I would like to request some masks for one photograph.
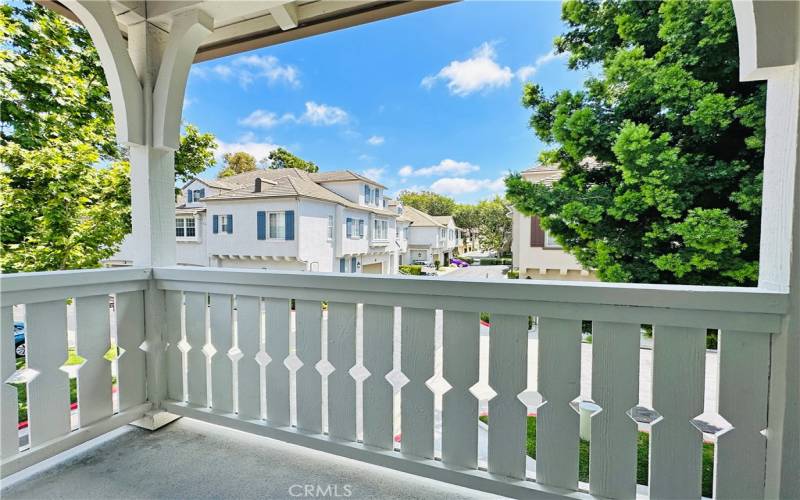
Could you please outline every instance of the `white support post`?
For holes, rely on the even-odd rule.
[[[68,0],[69,6],[89,31],[101,57],[101,62],[108,79],[117,125],[118,139],[130,147],[132,222],[132,241],[135,246],[134,265],[148,267],[176,265],[175,230],[174,154],[179,145],[182,103],[189,71],[198,46],[212,32],[213,20],[201,10],[184,11],[173,18],[168,33],[145,20],[128,28],[128,45],[126,49],[109,1]],[[159,410],[161,402],[166,398],[166,301],[165,292],[151,285],[144,293],[145,341],[140,348],[146,352],[147,396],[154,409],[143,419],[133,423],[154,430],[178,417]]]
[[[790,293],[790,308],[779,330],[772,335],[770,361],[770,381],[767,430],[766,498],[794,498],[800,490],[800,412],[800,341],[800,4],[793,2],[733,1],[740,48],[740,71],[742,80],[767,80],[767,104],[759,278],[759,288]]]

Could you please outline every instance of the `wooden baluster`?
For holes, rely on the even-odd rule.
[[[76,351],[85,361],[78,371],[78,407],[81,427],[112,416],[112,386],[111,363],[104,357],[111,347],[110,342],[109,295],[93,296],[76,298]]]
[[[489,401],[488,468],[489,472],[524,480],[526,473],[527,406],[518,399],[518,395],[527,388],[527,317],[492,314],[491,319],[489,361],[489,384],[497,395]]]
[[[16,387],[4,382],[16,372],[16,361],[14,340],[13,315],[12,306],[0,308],[0,381],[2,398],[0,402],[0,458],[5,459],[17,454],[19,450],[18,411],[18,393]]]
[[[185,325],[187,341],[191,348],[187,354],[187,372],[188,400],[191,404],[208,407],[207,380],[207,359],[203,351],[206,341],[206,315],[208,299],[206,293],[185,292]]]
[[[409,381],[401,388],[401,450],[403,454],[432,459],[434,446],[434,419],[433,415],[434,395],[425,383],[434,375],[435,327],[435,311],[426,309],[403,308],[401,318],[401,370]]]
[[[248,419],[261,419],[261,401],[262,397],[261,378],[262,368],[255,358],[261,347],[261,301],[260,297],[236,295],[237,311],[238,348],[243,353],[237,364],[238,376],[238,413],[240,417]]]
[[[719,371],[718,378],[719,414],[731,424],[733,428],[717,437],[715,449],[714,482],[714,497],[722,499],[731,498],[764,498],[766,451],[766,438],[759,432],[767,427],[767,408],[769,389],[770,335],[730,330],[721,332],[719,340]]]
[[[537,411],[537,433],[536,480],[540,483],[568,489],[577,489],[579,442],[579,416],[569,404],[580,395],[580,366],[581,320],[566,320],[541,317],[539,321],[538,382],[538,391],[545,402]]]
[[[184,401],[183,372],[183,354],[179,348],[179,344],[182,339],[182,320],[183,298],[182,292],[176,291],[165,291],[166,311],[166,340],[168,344],[166,355],[167,383],[167,392],[168,398],[177,401]]]
[[[296,353],[303,365],[296,371],[297,398],[297,425],[299,429],[322,434],[322,393],[321,376],[316,367],[322,358],[322,338],[321,334],[322,316],[321,302],[315,301],[296,300]]]
[[[591,417],[590,478],[590,492],[595,495],[611,498],[633,498],[636,494],[636,480],[638,429],[636,423],[626,413],[638,403],[640,324],[598,322],[594,321],[592,329],[592,399],[603,409]]]
[[[212,407],[216,410],[228,413],[234,413],[233,396],[233,363],[229,356],[229,352],[233,346],[233,329],[232,296],[223,294],[210,294],[210,337],[212,345],[216,351],[211,360]]]
[[[70,433],[69,376],[61,368],[66,362],[68,357],[65,298],[57,300],[26,305],[26,343],[28,367],[38,371],[38,376],[28,383],[28,419],[30,426],[30,445],[34,447]]]
[[[328,390],[329,436],[352,441],[356,441],[356,384],[349,371],[356,363],[356,304],[350,304],[330,302],[328,308],[328,360],[335,369],[328,377]]]
[[[443,376],[452,388],[443,395],[442,410],[442,459],[444,463],[475,469],[477,465],[478,431],[478,401],[469,389],[479,382],[480,317],[478,312],[466,313],[462,312],[444,311],[443,316]]]
[[[394,308],[389,306],[364,305],[363,316],[363,364],[370,374],[363,384],[363,412],[364,444],[393,450],[393,388],[385,378],[392,368],[394,317]]]
[[[702,434],[690,421],[702,413],[704,407],[705,329],[654,326],[653,370],[652,387],[653,407],[663,418],[653,425],[650,438],[649,486],[651,498],[699,498],[701,493],[701,472]]]
[[[265,339],[266,351],[271,360],[266,367],[266,386],[267,420],[274,425],[285,426],[290,426],[290,375],[289,370],[284,363],[289,354],[290,316],[289,299],[267,299],[265,304],[266,312],[266,335]]]
[[[145,339],[144,310],[144,296],[142,291],[118,293],[115,300],[117,335],[117,346],[125,351],[117,362],[119,411],[123,411],[146,400],[146,387],[145,352],[139,348]]]

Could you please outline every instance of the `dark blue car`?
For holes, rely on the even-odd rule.
[[[25,357],[26,352],[25,335],[25,326],[23,322],[14,322],[14,329],[15,351],[16,358]]]

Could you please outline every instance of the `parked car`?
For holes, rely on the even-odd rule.
[[[14,322],[14,329],[15,351],[15,356],[18,358],[25,357],[26,353],[25,332],[25,326],[23,322]]]
[[[421,260],[416,260],[412,264],[421,266],[421,273],[424,275],[437,275],[436,269],[432,263]]]
[[[450,260],[451,264],[455,264],[456,266],[460,268],[465,267],[469,267],[469,263],[458,258],[451,258]]]

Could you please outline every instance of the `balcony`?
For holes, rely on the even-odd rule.
[[[761,434],[767,426],[771,342],[788,308],[788,294],[751,289],[522,281],[452,281],[418,278],[168,267],[34,273],[2,276],[3,378],[26,381],[30,446],[18,447],[16,412],[4,410],[2,424],[4,477],[138,419],[155,409],[192,419],[150,434],[140,431],[121,433],[43,478],[19,483],[7,493],[43,497],[55,474],[59,485],[92,473],[81,464],[98,462],[112,469],[150,461],[152,447],[174,450],[153,462],[183,477],[194,477],[205,488],[188,456],[208,452],[234,471],[252,466],[244,456],[301,456],[308,451],[242,436],[198,421],[470,489],[507,496],[700,497],[701,487],[701,450],[705,437],[714,441],[714,497],[763,497],[768,436]],[[581,394],[581,333],[583,320],[592,322],[590,399],[602,409],[591,417],[590,481],[579,482],[580,417],[575,408]],[[716,410],[724,428],[715,437],[695,419],[704,413],[706,328],[720,329]],[[68,300],[74,303],[76,354],[85,360],[77,371],[77,415],[70,426],[69,376],[62,368],[68,355]],[[28,344],[27,369],[15,372],[10,347],[13,306],[24,305]],[[640,401],[640,325],[654,325],[650,400]],[[319,475],[296,471],[291,484],[312,478],[331,485],[353,467],[352,462],[315,454],[309,464],[329,463]],[[637,485],[637,434],[649,420],[648,486]],[[156,296],[163,341],[147,335],[148,296]],[[536,413],[536,461],[526,455],[527,418]],[[3,409],[17,408],[17,391],[4,386]],[[455,492],[433,481],[417,484],[421,491]],[[529,348],[529,319],[538,325],[536,349]],[[133,482],[113,486],[121,497],[135,493]],[[352,487],[369,488],[371,478],[359,476]],[[273,494],[284,497],[287,485],[277,482]],[[489,329],[480,322],[480,311],[491,314]],[[124,460],[109,450],[133,449]],[[286,470],[277,465],[270,473],[283,478]],[[254,488],[236,475],[237,488]],[[488,414],[489,425],[479,424],[479,414]],[[386,488],[398,477],[387,472]],[[168,486],[157,496],[172,496]],[[190,435],[206,436],[197,443]]]

